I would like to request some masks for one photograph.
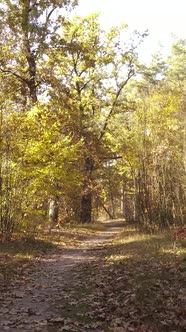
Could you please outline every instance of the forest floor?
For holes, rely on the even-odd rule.
[[[179,332],[186,331],[186,253],[184,241],[172,241],[170,234],[164,234],[148,235],[137,230],[134,226],[130,226],[121,221],[109,221],[89,229],[83,228],[70,228],[54,230],[49,234],[41,234],[14,238],[10,244],[0,244],[0,331],[19,332],[38,332],[58,332],[62,331],[79,332],[148,332]]]

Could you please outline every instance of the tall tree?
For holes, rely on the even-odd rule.
[[[126,180],[130,187],[126,186],[128,193],[124,194],[129,196],[134,199],[134,205],[130,204],[134,212],[134,216],[135,220],[146,226],[155,228],[176,223],[183,223],[185,219],[185,199],[183,157],[183,118],[180,113],[182,94],[180,90],[176,88],[176,83],[180,85],[179,81],[173,80],[173,73],[174,67],[167,62],[163,64],[159,64],[156,57],[156,61],[144,72],[143,79],[132,82],[132,86],[130,86],[128,95],[133,102],[134,107],[132,112],[130,106],[124,115],[120,114],[115,125],[116,130],[121,126],[120,135],[116,136],[118,131],[113,130],[114,138],[122,156],[120,173],[122,170]]]
[[[0,70],[5,74],[12,74],[22,85],[22,92],[24,89],[24,97],[28,97],[28,104],[34,104],[37,100],[37,90],[40,85],[40,70],[42,66],[42,61],[43,55],[48,47],[53,33],[58,29],[58,18],[62,16],[61,8],[73,6],[78,2],[70,0],[37,1],[33,0],[5,0],[0,12],[1,18],[1,31],[6,31],[6,36],[1,33],[1,44],[3,47],[3,55],[0,62]]]
[[[94,192],[95,169],[102,163],[107,153],[106,134],[109,129],[109,125],[113,116],[122,108],[124,89],[135,73],[135,66],[137,62],[136,45],[141,42],[142,36],[137,35],[135,42],[131,40],[125,39],[126,26],[119,28],[112,28],[109,33],[102,31],[98,22],[97,15],[93,15],[83,18],[77,17],[71,22],[67,21],[63,23],[63,27],[61,31],[54,41],[56,47],[49,50],[47,63],[47,67],[51,68],[48,72],[48,80],[51,84],[51,88],[48,92],[52,99],[55,95],[55,103],[57,102],[60,108],[66,109],[66,120],[68,124],[68,129],[76,139],[82,141],[83,146],[82,151],[84,162],[81,166],[84,180],[83,181],[80,197],[79,219],[82,223],[91,221],[92,201],[92,196]]]
[[[22,190],[24,181],[28,184],[33,175],[32,172],[25,177],[25,173],[22,169],[24,162],[24,157],[34,134],[27,118],[28,113],[32,114],[32,109],[38,100],[38,96],[41,96],[44,87],[41,82],[43,55],[49,47],[52,36],[58,28],[58,18],[65,14],[61,9],[73,7],[77,2],[68,0],[60,1],[9,0],[5,0],[0,6],[0,27],[1,31],[0,42],[1,47],[0,66],[0,76],[3,83],[1,91],[1,135],[2,139],[1,154],[1,176],[0,180],[1,184],[1,229],[9,236],[12,230],[14,223],[12,209],[15,207],[15,212],[20,210],[14,202],[15,193],[17,192],[15,178],[17,182],[22,181]],[[17,128],[13,125],[13,121],[17,124]],[[17,142],[13,139],[17,137]],[[23,115],[24,110],[27,114]],[[21,201],[21,194],[19,198]]]
[[[185,168],[186,171],[186,113],[185,109],[186,105],[186,54],[186,40],[178,40],[173,44],[172,49],[172,51],[171,55],[168,59],[168,63],[167,78],[169,81],[169,85],[171,90],[176,94],[180,96],[179,108],[180,112],[179,113],[180,117],[183,121],[184,125],[184,134],[183,155],[183,156]]]

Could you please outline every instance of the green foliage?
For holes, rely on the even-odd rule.
[[[1,108],[0,131],[0,227],[4,237],[10,237],[14,228],[18,229],[22,227],[37,228],[47,220],[49,199],[56,199],[59,205],[59,221],[79,219],[84,221],[91,220],[91,214],[99,215],[100,206],[111,216],[123,215],[129,219],[136,219],[145,226],[154,228],[175,223],[183,223],[185,219],[185,171],[186,167],[185,114],[185,40],[177,41],[173,46],[172,55],[166,61],[162,61],[159,55],[154,56],[152,64],[147,67],[138,64],[137,47],[145,37],[136,32],[128,38],[127,26],[113,27],[108,33],[100,28],[98,15],[92,14],[86,17],[75,17],[70,20],[64,12],[76,6],[76,1],[68,1],[5,1],[0,10],[0,27],[2,32],[0,38],[0,96]]]
[[[129,101],[133,99],[134,103],[133,111],[129,106],[128,111],[123,114],[118,115],[112,125],[113,127],[114,139],[123,157],[121,164],[120,174],[124,174],[126,201],[130,196],[130,211],[129,216],[132,215],[135,220],[147,227],[155,228],[164,226],[168,226],[185,222],[185,176],[183,152],[185,144],[184,141],[184,120],[182,111],[184,90],[183,80],[174,82],[173,80],[179,67],[178,63],[184,57],[181,51],[174,61],[175,54],[171,59],[171,63],[167,62],[166,66],[163,64],[160,66],[158,61],[156,71],[155,64],[144,71],[144,77],[137,81],[132,82],[130,89],[134,92],[129,92]],[[120,135],[117,135],[119,122],[121,127]]]

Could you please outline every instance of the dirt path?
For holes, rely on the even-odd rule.
[[[59,328],[59,325],[62,321],[60,314],[62,306],[68,299],[68,291],[73,279],[77,277],[82,264],[93,262],[97,259],[101,250],[114,239],[115,235],[122,230],[122,223],[107,223],[107,227],[106,231],[102,232],[98,235],[93,235],[83,239],[79,246],[75,248],[67,248],[61,247],[56,253],[37,258],[33,263],[32,267],[24,271],[21,280],[18,280],[9,286],[3,294],[0,294],[0,331],[19,332],[30,331],[41,331],[46,332],[65,331],[70,330],[67,323],[66,328]]]

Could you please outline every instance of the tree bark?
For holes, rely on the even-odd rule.
[[[37,101],[37,94],[36,73],[36,57],[34,53],[31,48],[31,43],[29,38],[30,26],[30,17],[31,7],[30,0],[26,0],[22,1],[22,22],[23,42],[24,48],[28,66],[28,78],[26,81],[29,90],[29,94],[31,105],[34,105]]]
[[[108,215],[110,219],[114,219],[114,217],[106,207],[99,197],[98,196],[98,200],[101,206]]]
[[[183,157],[184,163],[185,173],[186,171],[186,111],[184,114],[184,137],[183,152]]]
[[[91,223],[92,219],[92,195],[91,191],[88,192],[83,194],[81,198],[81,203],[80,218],[80,222],[83,223]]]
[[[94,164],[93,158],[90,156],[89,156],[85,158],[85,176],[83,192],[81,197],[80,216],[80,222],[83,223],[91,223],[92,219],[92,197],[91,178],[91,174],[93,170]]]
[[[52,199],[51,199],[49,203],[49,219],[50,227],[52,227],[56,225],[57,225],[58,221],[58,216],[59,208],[58,199],[56,198]]]

